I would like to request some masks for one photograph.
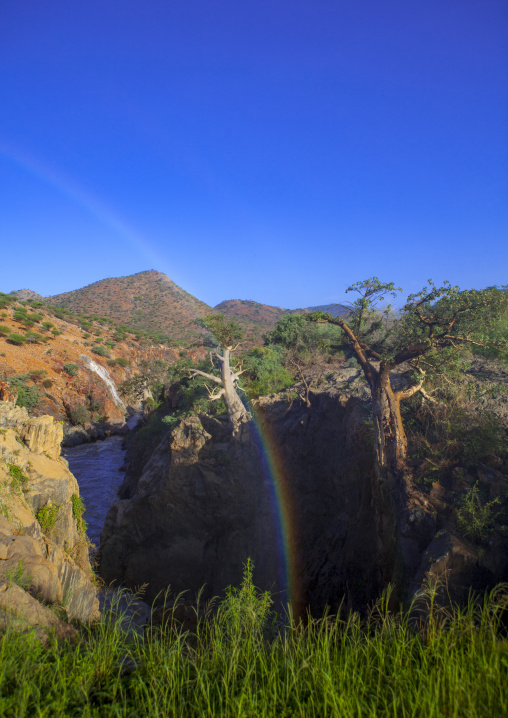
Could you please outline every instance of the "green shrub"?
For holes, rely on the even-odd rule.
[[[55,526],[59,511],[61,505],[52,503],[48,503],[36,513],[36,517],[44,533],[49,533]]]
[[[23,472],[21,468],[14,464],[8,464],[9,475],[10,475],[12,479],[11,484],[14,489],[18,491],[26,489],[28,485],[29,479]]]
[[[6,579],[14,583],[24,589],[28,586],[31,580],[31,577],[25,574],[24,563],[22,560],[19,560],[15,570],[8,570],[6,574]]]
[[[37,407],[40,404],[42,397],[37,387],[28,384],[29,377],[26,373],[12,376],[8,379],[8,383],[11,387],[16,389],[18,394],[17,401],[17,405],[29,409]]]
[[[42,323],[42,326],[43,330],[47,331],[54,327],[54,325],[52,322],[46,321]]]
[[[65,363],[63,369],[70,375],[74,377],[77,376],[78,371],[79,367],[77,365],[70,363]]]
[[[116,364],[124,368],[129,366],[130,365],[130,361],[127,359],[123,357],[117,357],[115,361]]]
[[[109,357],[109,354],[107,350],[104,346],[96,345],[92,347],[92,352],[93,352],[98,355],[104,357]]]
[[[475,484],[461,499],[457,513],[457,524],[460,531],[463,535],[478,543],[486,542],[491,536],[494,526],[494,522],[499,513],[494,507],[499,503],[499,497],[487,502],[482,496],[476,482]]]
[[[249,398],[256,398],[267,394],[279,392],[293,384],[294,380],[291,374],[282,364],[282,348],[278,346],[266,346],[264,347],[257,347],[252,350],[245,359],[244,364],[245,373],[242,378],[246,388]]]
[[[17,346],[20,346],[26,343],[27,339],[25,335],[21,335],[16,333],[10,333],[7,340],[8,342]]]
[[[70,416],[71,420],[74,425],[84,425],[91,422],[91,415],[87,408],[83,405],[79,405],[70,410]]]
[[[56,329],[52,329],[51,332],[55,338],[60,335],[61,335],[61,333],[60,331]]]
[[[82,497],[74,493],[71,497],[72,509],[73,515],[76,521],[78,533],[82,535],[86,533],[87,528],[87,524],[83,517],[83,513],[85,512],[86,508]]]
[[[46,389],[47,389],[51,388],[53,384],[52,380],[48,379],[45,379],[42,383],[43,387]]]
[[[43,319],[43,315],[38,313],[31,313],[27,315],[29,320],[30,320],[37,323],[41,321]]]
[[[40,341],[47,341],[47,338],[40,334],[35,332],[28,332],[25,336],[26,340],[31,343],[36,343]]]
[[[2,325],[0,325],[0,335],[5,336],[9,335],[12,331],[9,327]]]

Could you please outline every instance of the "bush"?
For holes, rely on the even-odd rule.
[[[54,325],[52,322],[46,321],[42,323],[42,326],[43,330],[47,331],[54,327]]]
[[[52,329],[51,332],[55,338],[60,335],[61,335],[61,333],[60,331],[56,329]]]
[[[494,509],[494,506],[500,502],[498,496],[493,500],[487,502],[481,495],[476,482],[474,487],[467,492],[461,499],[457,513],[457,524],[460,531],[463,535],[478,543],[486,542],[491,536],[494,526],[494,522],[499,512]]]
[[[117,365],[118,365],[124,368],[129,366],[130,365],[130,361],[127,359],[123,357],[118,357],[115,361]]]
[[[30,479],[25,475],[20,467],[14,464],[8,464],[9,474],[12,479],[11,483],[14,489],[19,491],[26,488]]]
[[[9,327],[2,325],[0,325],[0,335],[4,336],[8,336],[12,331]]]
[[[26,343],[27,339],[25,335],[21,335],[16,333],[10,333],[7,340],[8,342],[17,346],[20,346]]]
[[[78,494],[73,494],[71,497],[72,509],[73,515],[76,521],[78,533],[81,535],[85,534],[87,529],[87,523],[82,517],[86,509],[83,499]]]
[[[28,409],[35,408],[40,404],[42,397],[37,387],[36,386],[28,385],[29,377],[27,374],[21,374],[19,375],[15,375],[9,378],[8,381],[9,386],[16,389],[18,394],[17,401],[17,406],[24,407]]]
[[[77,365],[70,363],[65,363],[63,369],[70,375],[74,377],[77,376],[78,371],[79,367]]]
[[[276,619],[271,610],[273,601],[268,591],[261,593],[255,587],[253,581],[253,564],[249,558],[244,566],[243,579],[239,588],[229,586],[226,590],[226,597],[222,602],[219,609],[216,626],[223,637],[234,645],[245,639],[255,644],[262,644],[263,640],[267,638],[270,620]]]
[[[104,357],[109,357],[109,354],[107,350],[104,346],[96,345],[92,347],[92,352],[93,352],[98,355]]]
[[[48,389],[52,387],[53,383],[50,379],[45,379],[42,383],[43,387],[46,389]]]
[[[25,336],[26,340],[31,343],[36,343],[40,341],[47,341],[47,338],[40,334],[35,332],[28,332]]]
[[[91,422],[91,415],[87,408],[83,405],[79,405],[70,410],[70,419],[74,425],[84,425]]]
[[[48,503],[37,512],[36,515],[37,520],[39,523],[43,532],[46,533],[50,532],[54,527],[56,523],[57,518],[60,507],[58,504]]]
[[[251,398],[256,398],[260,396],[281,391],[294,383],[294,380],[290,373],[282,364],[282,349],[278,346],[269,346],[267,347],[257,347],[252,350],[246,358],[244,362],[245,373],[242,378],[244,381],[248,396]]]

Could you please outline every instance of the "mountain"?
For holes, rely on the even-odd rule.
[[[321,305],[307,308],[303,310],[296,310],[298,311],[309,312],[322,311],[328,313],[334,317],[339,316],[346,314],[350,311],[350,308],[344,305],[333,303],[331,304]]]
[[[263,304],[250,300],[226,300],[214,307],[214,310],[223,313],[228,319],[237,322],[245,329],[247,338],[254,340],[261,340],[263,335],[272,330],[279,318],[291,311],[269,305]]]
[[[211,313],[211,307],[192,296],[179,287],[163,273],[154,270],[150,270],[124,277],[103,279],[83,288],[46,298],[48,304],[64,308],[76,313],[95,315],[108,318],[118,324],[144,331],[168,334],[172,339],[189,344],[201,339],[204,331],[196,324],[196,320]]]
[[[21,300],[26,300],[45,301],[46,298],[34,291],[29,289],[22,289],[20,290],[15,290],[10,292],[10,295],[16,296]]]
[[[279,318],[289,313],[304,313],[321,310],[336,316],[347,312],[348,308],[340,304],[330,304],[293,310],[285,309],[249,300],[225,300],[213,308],[188,293],[177,285],[166,275],[155,270],[148,270],[130,276],[104,279],[93,283],[83,288],[45,298],[29,289],[16,290],[10,293],[22,300],[43,301],[48,305],[63,308],[76,314],[106,318],[119,325],[154,334],[164,335],[162,339],[179,343],[187,347],[202,343],[206,333],[196,321],[216,311],[223,313],[227,318],[238,323],[245,330],[247,342],[246,346],[262,342],[264,335],[273,329]]]

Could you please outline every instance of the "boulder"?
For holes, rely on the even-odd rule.
[[[0,586],[0,628],[2,632],[9,629],[13,629],[17,632],[33,632],[42,643],[47,643],[49,636],[53,633],[59,641],[68,640],[75,640],[79,637],[76,629],[58,618],[55,613],[35,599],[22,588],[11,581],[1,581]]]
[[[31,451],[37,454],[45,454],[55,459],[59,457],[63,435],[63,428],[61,422],[56,422],[52,416],[45,415],[36,418],[32,418],[25,422],[19,431],[19,434]]]

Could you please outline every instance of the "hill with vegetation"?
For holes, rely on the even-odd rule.
[[[203,344],[205,333],[199,321],[214,312],[221,312],[228,320],[237,322],[244,331],[247,346],[262,342],[266,334],[273,330],[277,322],[282,316],[293,313],[300,314],[315,311],[325,311],[334,316],[346,314],[348,308],[337,303],[293,310],[273,306],[250,300],[233,299],[224,301],[212,308],[178,286],[166,275],[153,269],[128,276],[103,279],[82,288],[45,298],[30,289],[14,290],[10,294],[23,301],[41,301],[48,305],[63,308],[73,313],[103,317],[125,327],[147,333],[154,339],[159,338],[161,342],[190,347]]]
[[[279,318],[286,314],[290,313],[290,310],[260,303],[250,300],[226,300],[215,306],[214,310],[224,314],[228,320],[237,322],[246,331],[246,336],[250,339],[261,339],[262,336],[273,329]]]
[[[150,270],[124,277],[103,279],[83,288],[46,298],[49,304],[67,309],[73,312],[98,315],[108,318],[118,324],[142,331],[161,334],[164,340],[189,344],[201,340],[203,332],[195,321],[211,313],[211,308],[179,287],[163,273],[154,270]]]
[[[341,304],[335,303],[323,305],[309,307],[303,310],[295,310],[301,312],[317,312],[321,311],[329,314],[333,317],[346,315],[350,311],[350,307]]]
[[[48,414],[75,427],[86,427],[92,436],[106,426],[124,425],[125,410],[115,402],[107,385],[97,373],[90,369],[90,360],[108,374],[113,384],[120,388],[147,361],[162,361],[165,366],[178,360],[183,350],[160,343],[160,337],[154,338],[144,333],[116,325],[110,320],[92,315],[76,315],[63,308],[46,306],[43,302],[0,293],[0,401],[17,399],[17,405],[26,408],[33,417]]]

